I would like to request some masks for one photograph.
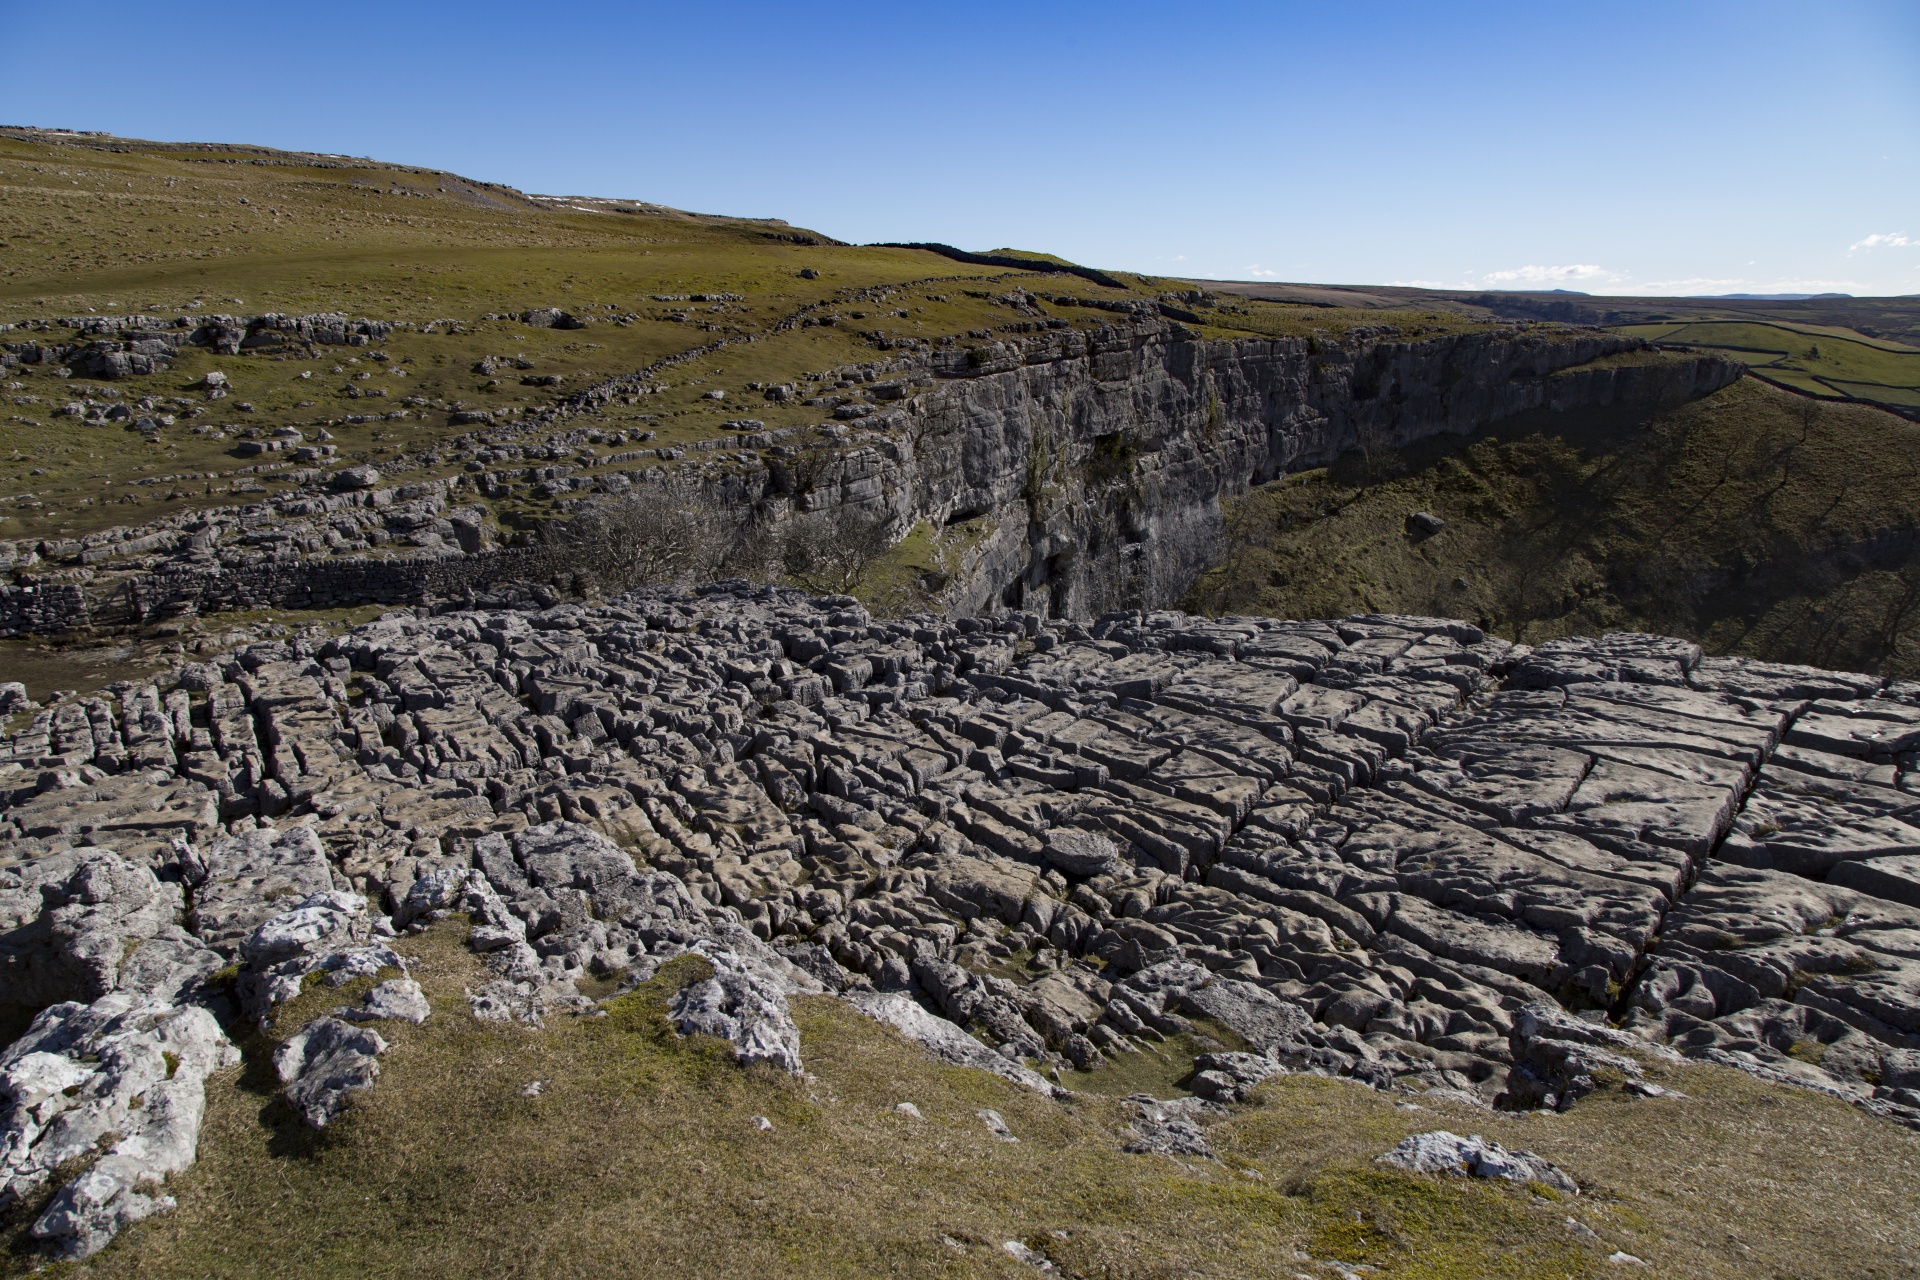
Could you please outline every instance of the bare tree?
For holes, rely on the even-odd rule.
[[[739,522],[714,504],[692,497],[650,493],[590,509],[570,521],[549,523],[542,530],[543,544],[552,570],[589,573],[605,590],[618,591],[653,583],[682,583],[718,577],[740,537]]]
[[[781,564],[788,576],[809,590],[822,594],[849,593],[864,581],[876,561],[890,549],[889,522],[884,512],[841,504],[811,518],[800,517],[790,521],[781,542]]]

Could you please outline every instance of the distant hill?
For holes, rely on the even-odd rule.
[[[1760,336],[1756,329],[1734,337],[1723,326],[1710,330],[1698,327],[1701,321],[1777,327],[1789,332],[1819,332],[1854,347],[1920,350],[1920,295],[1862,298],[1842,293],[1652,297],[1593,296],[1566,290],[1523,292],[1430,290],[1388,286],[1344,286],[1209,281],[1208,288],[1249,297],[1310,305],[1383,308],[1446,307],[1474,317],[1540,320],[1615,328],[1672,343],[1728,350],[1755,367],[1769,366],[1763,375],[1783,386],[1815,396],[1874,404],[1908,416],[1920,408],[1920,380],[1905,361],[1871,358],[1798,370],[1787,363],[1802,346]]]

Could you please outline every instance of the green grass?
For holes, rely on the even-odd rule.
[[[1920,426],[1866,406],[1815,401],[1747,380],[1657,419],[1615,411],[1530,415],[1466,441],[1438,441],[1366,464],[1358,456],[1260,488],[1233,508],[1225,557],[1194,586],[1187,603],[1204,611],[1314,618],[1376,609],[1472,618],[1501,635],[1528,642],[1613,629],[1642,629],[1697,638],[1712,651],[1908,675],[1920,673],[1920,569],[1909,537],[1920,523]],[[1441,534],[1419,541],[1407,535],[1406,517],[1424,509],[1448,521]]]
[[[325,1134],[311,1134],[277,1097],[267,1064],[276,1036],[353,992],[315,988],[267,1035],[245,1040],[246,1063],[214,1080],[198,1163],[168,1184],[179,1209],[133,1228],[92,1261],[47,1272],[60,1277],[605,1277],[1032,1276],[1000,1248],[1009,1239],[1043,1250],[1068,1277],[1329,1276],[1320,1259],[1370,1265],[1387,1278],[1600,1277],[1616,1247],[1656,1263],[1650,1274],[1718,1280],[1757,1275],[1894,1277],[1920,1257],[1903,1198],[1920,1157],[1920,1137],[1813,1095],[1775,1089],[1719,1068],[1653,1068],[1691,1097],[1648,1103],[1603,1090],[1566,1117],[1504,1116],[1437,1101],[1416,1107],[1349,1082],[1283,1077],[1209,1131],[1220,1162],[1125,1155],[1121,1095],[1140,1087],[1168,1097],[1172,1085],[1136,1064],[1069,1076],[1077,1096],[1061,1104],[981,1072],[941,1066],[887,1028],[824,996],[795,1002],[809,1077],[736,1067],[725,1044],[673,1035],[664,1001],[698,962],[677,963],[594,1019],[557,1019],[545,1030],[474,1022],[462,992],[486,976],[453,920],[400,942],[435,1008],[426,1026],[381,1025],[391,1044],[378,1085]],[[1526,1187],[1400,1175],[1371,1162],[1403,1136],[1435,1128],[1477,1133],[1547,1155],[1583,1181],[1582,1197],[1540,1197]],[[6,1217],[6,1273],[30,1268],[21,1233],[29,1206]],[[997,1109],[1021,1141],[993,1140],[975,1113]],[[1600,1235],[1598,1243],[1568,1232],[1569,1215]]]
[[[965,266],[926,252],[784,242],[785,224],[693,216],[642,205],[621,213],[583,212],[428,171],[243,148],[199,148],[0,133],[0,241],[10,250],[0,282],[0,321],[22,321],[88,313],[186,314],[336,311],[415,326],[455,318],[464,333],[395,332],[375,362],[369,349],[320,348],[314,360],[190,352],[167,374],[107,384],[21,372],[0,435],[0,493],[11,499],[0,537],[66,536],[236,499],[234,471],[261,462],[231,453],[239,431],[410,408],[409,420],[332,428],[345,461],[372,461],[421,450],[467,430],[446,425],[451,408],[532,411],[590,383],[729,336],[765,338],[663,373],[668,390],[606,414],[590,426],[655,431],[659,445],[711,437],[727,419],[752,418],[777,426],[821,419],[821,411],[767,403],[744,383],[785,381],[879,355],[873,335],[935,337],[1000,326],[1013,318],[990,299],[1020,281],[1038,285],[1051,277]],[[186,399],[204,411],[163,430],[151,445],[124,428],[86,427],[57,415],[60,405],[105,391]],[[599,320],[585,331],[546,330],[481,316],[557,306]],[[205,403],[192,385],[213,367],[230,375],[234,393]],[[528,357],[534,368],[482,376],[472,366],[483,356]],[[656,294],[740,293],[738,303],[654,302]],[[776,334],[776,324],[802,311],[836,321]],[[850,292],[915,285],[881,307]],[[210,477],[151,487],[126,482],[181,472]],[[526,373],[561,375],[561,389],[522,387]],[[1111,317],[1087,310],[1067,318],[1085,326]],[[386,397],[346,397],[346,386],[387,391]],[[240,495],[276,482],[238,477]]]
[[[273,494],[290,465],[254,472],[263,459],[235,453],[240,436],[274,426],[329,427],[343,463],[395,464],[470,431],[447,423],[456,408],[528,414],[590,384],[725,339],[734,345],[659,373],[660,391],[573,421],[609,433],[654,431],[653,446],[715,437],[727,420],[754,419],[776,428],[822,421],[822,409],[768,402],[747,383],[786,383],[887,354],[880,345],[910,339],[975,344],[1023,320],[995,300],[1011,290],[1148,300],[1183,283],[1130,275],[1121,291],[1061,275],[968,265],[926,251],[846,246],[778,222],[683,213],[633,201],[555,202],[425,169],[251,148],[0,132],[0,323],[93,314],[187,314],[337,311],[403,325],[379,348],[319,348],[312,359],[189,350],[169,373],[107,384],[27,369],[14,376],[0,432],[0,539],[60,538]],[[1205,311],[1204,336],[1341,334],[1359,325],[1392,325],[1411,337],[1478,324],[1440,311],[1395,313],[1231,302]],[[58,413],[64,404],[113,392],[157,399],[180,419],[147,442],[128,428],[83,425]],[[597,320],[587,330],[536,330],[504,316],[548,305]],[[1047,307],[1056,318],[1083,330],[1117,320],[1099,308]],[[209,403],[195,384],[214,368],[229,375],[234,393]],[[506,524],[549,513],[524,495],[497,512]],[[524,357],[533,368],[474,372],[483,356]],[[409,482],[454,473],[450,460],[407,469]],[[404,411],[407,419],[340,426],[341,417]],[[64,332],[7,334],[7,340],[67,341]],[[526,375],[559,375],[559,388],[522,386]],[[740,301],[692,303],[694,294],[740,294]],[[460,332],[420,331],[444,318],[459,322]],[[781,329],[794,316],[822,322]]]
[[[1814,396],[1900,406],[1920,406],[1920,350],[1834,327],[1755,322],[1705,321],[1623,326],[1621,331],[1664,343],[1724,352],[1742,361],[1763,378]]]

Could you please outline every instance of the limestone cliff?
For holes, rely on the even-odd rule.
[[[1406,341],[1395,329],[1356,330],[1341,337],[1206,339],[1182,324],[1142,313],[1094,330],[1053,329],[969,348],[955,346],[857,366],[857,391],[815,400],[835,422],[587,458],[587,465],[501,467],[502,459],[579,462],[595,408],[631,377],[586,390],[548,416],[496,430],[478,471],[386,489],[371,469],[311,476],[286,494],[248,507],[199,510],[69,543],[0,544],[0,566],[33,573],[38,585],[0,586],[0,634],[58,630],[95,621],[243,607],[301,608],[465,597],[541,575],[539,558],[490,544],[482,501],[513,490],[537,490],[565,509],[665,492],[696,493],[743,524],[779,527],[853,505],[882,513],[896,535],[922,524],[956,531],[963,550],[937,589],[947,611],[965,615],[1005,605],[1083,620],[1110,609],[1173,604],[1219,550],[1223,501],[1289,471],[1325,464],[1347,450],[1384,451],[1445,433],[1464,435],[1526,410],[1671,405],[1721,388],[1739,376],[1742,366],[1716,357],[1662,353],[1635,339],[1592,331],[1520,325]]]
[[[1290,471],[1325,464],[1347,450],[1388,450],[1441,434],[1467,434],[1525,410],[1678,402],[1715,391],[1740,376],[1740,365],[1710,357],[1675,357],[1647,350],[1639,341],[1602,333],[1511,329],[1400,342],[1358,334],[1347,339],[1204,340],[1177,324],[1073,333],[942,354],[930,369],[940,384],[880,419],[887,437],[845,452],[831,481],[796,505],[813,508],[834,501],[885,504],[903,529],[923,519],[941,527],[978,520],[977,545],[946,594],[952,611],[971,614],[1001,604],[1080,619],[1119,607],[1159,607],[1173,603],[1217,552],[1223,521],[1220,501]]]

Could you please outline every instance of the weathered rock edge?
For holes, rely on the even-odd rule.
[[[1642,340],[1602,332],[1507,328],[1408,340],[1363,329],[1336,339],[1201,339],[1184,325],[1142,316],[1130,324],[996,341],[890,361],[888,379],[854,404],[870,415],[815,440],[789,429],[711,443],[735,448],[661,466],[684,450],[635,450],[640,470],[528,467],[527,479],[571,504],[656,493],[690,495],[746,521],[818,520],[846,505],[879,514],[898,535],[920,523],[964,529],[963,549],[937,590],[950,613],[1011,606],[1084,621],[1112,608],[1168,606],[1215,556],[1223,527],[1222,502],[1288,472],[1327,463],[1349,449],[1388,450],[1441,434],[1468,434],[1527,410],[1673,405],[1727,386],[1743,369],[1717,357],[1651,354]],[[152,526],[94,534],[85,544],[11,548],[4,561],[93,564],[87,581],[0,587],[0,635],[68,629],[94,619],[250,607],[315,607],[473,597],[546,571],[525,549],[491,547],[475,510],[457,504],[520,478],[518,469],[356,492],[301,492],[255,507],[189,513]],[[579,396],[578,414],[617,396],[619,379]],[[367,537],[413,545],[400,554],[365,554]]]

